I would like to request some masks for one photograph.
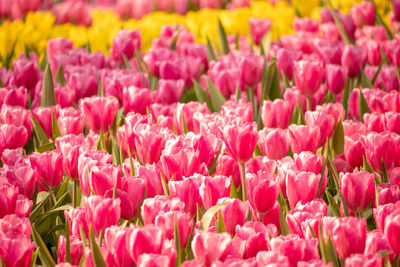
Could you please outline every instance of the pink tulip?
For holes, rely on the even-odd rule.
[[[303,95],[311,97],[315,93],[317,92],[321,84],[324,77],[323,66],[321,62],[317,61],[300,60],[294,63],[294,73],[295,77],[296,85],[298,89]]]
[[[68,52],[69,50],[73,49],[73,42],[68,39],[59,37],[58,38],[50,39],[47,45],[47,53],[49,61],[52,61],[55,54],[64,54]]]
[[[117,188],[116,193],[116,197],[120,199],[121,209],[121,218],[127,220],[131,220],[137,217],[138,205],[143,202],[143,199],[145,191],[145,185],[143,180],[138,178],[130,177],[123,177],[121,181],[121,188]],[[109,188],[105,193],[105,197],[112,198],[114,192],[114,188]]]
[[[130,235],[130,232],[128,228],[121,227],[117,226],[110,226],[105,230],[104,239],[104,246],[113,256],[113,261],[117,266],[126,267],[132,266],[135,263],[129,254],[128,244]]]
[[[173,197],[161,195],[158,195],[153,198],[149,198],[145,199],[142,205],[141,212],[142,217],[145,225],[154,223],[157,216],[161,211],[165,213],[169,211],[179,211],[183,212],[186,204],[177,197]]]
[[[191,246],[195,259],[208,266],[217,261],[222,255],[225,250],[228,246],[231,239],[228,233],[215,233],[200,231],[198,231],[194,236]]]
[[[293,66],[296,61],[300,60],[302,56],[302,52],[297,50],[293,50],[285,48],[282,48],[277,51],[276,58],[277,59],[276,63],[279,70],[284,73],[289,80],[292,80],[293,72]]]
[[[202,200],[199,193],[199,187],[192,178],[187,178],[181,181],[169,181],[168,185],[171,197],[179,197],[179,199],[185,203],[185,211],[192,215],[192,216],[196,214],[197,204],[199,207],[203,206]]]
[[[31,258],[34,250],[35,250],[35,244],[31,242],[30,238],[31,230],[30,224],[28,218],[19,218],[15,215],[8,215],[0,220],[0,256],[5,266],[17,267],[21,266],[26,267],[30,265]]]
[[[84,251],[82,241],[78,238],[74,236],[70,236],[70,248],[71,264],[76,265],[78,265],[82,256]],[[59,263],[66,262],[66,239],[62,234],[58,240],[58,250],[57,259]]]
[[[385,222],[384,233],[387,240],[392,251],[397,254],[400,253],[400,243],[399,239],[400,231],[400,223],[399,225],[400,214],[397,208],[397,211],[393,212],[393,213],[386,217]]]
[[[232,177],[232,181],[236,188],[239,187],[240,183],[241,183],[240,176],[239,164],[230,156],[227,154],[223,154],[219,157],[215,171],[215,174],[220,175],[229,176],[227,177]]]
[[[347,67],[348,69],[348,74],[350,78],[354,78],[360,75],[361,71],[361,70],[364,66],[367,60],[367,52],[364,48],[356,46],[346,45],[344,48],[343,55],[342,53],[341,61],[342,65]]]
[[[206,103],[200,104],[202,103],[196,102],[189,102],[189,103],[182,104],[184,103],[178,103],[174,112],[174,124],[176,127],[178,131],[178,133],[183,133],[184,131],[184,125],[183,120],[185,121],[188,131],[193,131],[194,129],[193,118],[194,113],[199,112],[205,114],[209,113]]]
[[[120,200],[118,199],[105,198],[101,196],[90,196],[85,200],[86,219],[89,225],[92,225],[95,235],[98,236],[101,230],[104,234],[106,228],[112,225],[116,225],[119,221],[121,212],[120,205]]]
[[[153,197],[157,195],[161,195],[163,194],[163,190],[161,180],[160,173],[157,166],[153,164],[154,165],[141,166],[136,170],[135,171],[138,177],[142,178],[144,181],[146,189],[146,196],[149,198]],[[124,171],[127,175],[130,171],[130,167],[129,166],[129,171]]]
[[[100,132],[104,133],[108,131],[112,123],[117,112],[119,107],[117,98],[111,97],[102,97],[94,96],[96,97],[86,98],[80,102],[80,108],[83,115],[86,126],[90,129],[97,133]]]
[[[289,126],[288,131],[288,136],[290,145],[293,153],[299,153],[303,151],[310,151],[315,153],[319,145],[320,140],[320,136],[321,136],[319,127],[315,126],[293,125],[295,124]]]
[[[288,259],[286,256],[282,255],[278,252],[274,251],[260,251],[257,255],[256,259],[257,263],[257,266],[266,266],[270,265],[283,266],[290,266],[289,263]]]
[[[318,239],[308,239],[310,240],[300,239],[297,235],[292,235],[282,236],[282,235],[276,238],[275,238],[270,241],[272,251],[277,252],[281,255],[285,256],[289,259],[290,266],[296,266],[298,261],[306,261],[315,259],[319,259],[318,244]]]
[[[65,211],[64,214],[65,218],[68,218],[69,223],[70,233],[71,236],[80,237],[81,233],[80,228],[82,228],[84,234],[88,237],[89,231],[89,225],[86,216],[87,213],[85,207],[77,207],[77,208]]]
[[[379,230],[373,230],[369,232],[367,232],[366,244],[365,248],[364,255],[375,255],[378,251],[383,250],[390,250],[390,249],[389,245],[384,235],[384,233]]]
[[[245,250],[243,258],[250,258],[254,257],[261,251],[266,251],[270,250],[269,236],[276,236],[278,233],[270,233],[266,226],[260,222],[247,222],[241,227],[238,225],[236,228],[236,233],[239,238],[245,242]],[[277,231],[274,225],[272,231]]]
[[[110,50],[111,59],[120,63],[124,63],[123,58],[124,54],[129,61],[135,54],[135,51],[140,49],[141,45],[141,35],[139,30],[135,31],[125,30],[121,30],[117,35],[117,36],[113,38],[113,44]]]
[[[226,232],[234,236],[235,232],[236,226],[242,226],[246,222],[249,210],[248,203],[242,201],[238,199],[221,198],[217,204],[226,203],[221,210],[221,212]]]
[[[16,126],[12,124],[0,124],[0,133],[3,137],[2,144],[3,149],[14,149],[19,148],[24,146],[28,139],[28,134],[26,128],[22,126]],[[1,149],[0,152],[2,152]]]
[[[347,205],[351,210],[357,211],[358,209],[363,210],[368,207],[368,206],[374,198],[375,190],[375,186],[374,184],[375,178],[374,174],[371,174],[367,172],[355,172],[351,173],[341,174],[340,179],[340,188],[341,190]]]
[[[262,57],[251,54],[244,57],[242,57],[239,61],[239,70],[241,74],[240,75],[241,88],[255,88],[261,80],[262,76],[264,62],[264,58]]]
[[[271,159],[278,160],[282,159],[288,155],[289,145],[289,141],[287,135],[287,129],[264,129],[259,132],[259,138],[258,145],[262,154],[266,156]]]
[[[338,255],[340,258],[345,259],[353,254],[358,253],[363,253],[365,248],[366,236],[366,223],[365,218],[361,219],[354,217],[350,217],[338,218],[336,217],[331,219],[331,224],[325,219],[330,219],[329,217],[325,217],[322,223],[323,228],[324,238],[326,239],[328,234],[330,234],[334,245]]]
[[[290,118],[292,114],[292,106],[287,102],[281,99],[277,99],[273,101],[268,100],[264,101],[261,112],[261,116],[263,124],[265,128],[286,128],[289,126]]]
[[[155,225],[160,228],[163,232],[165,237],[169,239],[174,239],[175,233],[174,235],[176,229],[175,225],[177,225],[177,229],[179,236],[180,248],[184,249],[188,241],[189,235],[193,226],[194,221],[190,218],[191,216],[187,213],[176,211],[170,211],[165,213],[161,211],[157,216],[155,220]]]
[[[158,87],[157,102],[161,103],[170,104],[177,102],[178,102],[182,95],[184,87],[184,80],[165,80],[161,79],[158,83]]]
[[[228,177],[220,175],[213,177],[205,177],[205,178],[199,189],[200,195],[203,201],[205,208],[208,209],[213,206],[217,204],[218,199],[230,196],[230,193],[232,180]]]
[[[316,111],[307,111],[305,114],[305,120],[307,124],[308,125],[312,127],[319,127],[321,135],[320,136],[320,140],[318,146],[324,146],[328,138],[330,138],[333,134],[333,132],[335,124],[335,118],[331,115],[322,112]]]
[[[167,267],[171,266],[171,258],[166,255],[156,254],[141,254],[138,259],[137,264],[138,267],[156,266],[159,267]]]
[[[379,205],[383,205],[391,203],[395,203],[400,200],[400,189],[398,185],[385,184],[381,184],[378,188]]]
[[[168,137],[171,134],[160,126],[156,125],[151,125],[141,124],[133,130],[136,131],[135,145],[136,149],[136,153],[138,160],[142,163],[147,163],[151,164],[159,161],[166,142]]]
[[[347,77],[347,71],[348,73],[347,67],[338,65],[329,64],[327,65],[326,66],[326,73],[325,75],[328,88],[332,93],[336,95],[340,94],[343,90],[345,86]]]
[[[317,175],[312,172],[298,172],[300,173],[289,172],[286,177],[286,192],[289,200],[290,208],[294,208],[299,201],[309,202],[318,196],[319,185],[321,177],[320,173]],[[302,188],[302,190],[298,190],[298,188]]]
[[[68,65],[65,69],[65,75],[67,86],[70,90],[75,91],[75,100],[79,101],[77,100],[87,97],[91,97],[97,94],[98,88],[98,83],[96,75],[94,68],[87,65],[85,66],[76,66]]]
[[[68,135],[56,139],[56,144],[58,151],[60,151],[63,156],[63,169],[67,176],[73,179],[79,179],[78,168],[78,161],[80,145],[82,145],[84,141],[84,135],[82,134],[80,135]]]
[[[381,254],[377,253],[376,254],[367,256],[362,254],[355,254],[345,260],[345,266],[353,267],[364,266],[372,266],[383,267],[384,258]]]
[[[233,124],[223,127],[220,131],[222,137],[227,147],[228,152],[234,159],[240,163],[244,163],[251,158],[258,140],[257,126],[253,123],[252,124],[249,123],[239,126]]]
[[[260,45],[260,43],[262,39],[272,27],[272,22],[270,19],[266,19],[252,18],[253,17],[249,18],[249,22],[253,40],[256,45]]]
[[[30,165],[35,172],[37,181],[42,188],[46,188],[46,186],[53,188],[57,187],[61,182],[63,177],[62,160],[62,154],[54,151],[49,151],[51,152],[46,152],[41,154],[37,153],[32,154],[29,158]]]
[[[366,159],[373,169],[378,171],[382,171],[382,159],[385,163],[386,168],[391,168],[394,160],[392,155],[395,153],[395,149],[393,140],[391,136],[386,134],[373,133],[369,133],[364,139],[365,145],[365,149]]]
[[[25,107],[27,106],[28,94],[28,90],[23,86],[22,86],[18,88],[10,88],[7,92],[4,97],[3,102],[5,105]]]
[[[13,124],[17,126],[24,126],[27,131],[29,141],[33,127],[30,117],[31,115],[31,111],[21,107],[3,104],[1,107],[0,112],[0,122],[6,124]]]
[[[127,242],[129,249],[129,253],[132,258],[134,262],[138,262],[139,256],[145,253],[149,253],[160,254],[162,249],[162,245],[164,240],[162,229],[153,225],[147,225],[142,227],[134,227],[130,228],[130,235]]]
[[[14,79],[17,86],[23,86],[29,90],[30,91],[35,88],[36,85],[40,78],[40,70],[38,64],[38,63],[33,60],[27,59],[25,56],[21,55],[18,59],[13,62],[14,72]]]
[[[138,88],[134,86],[130,86],[132,87],[125,87],[123,93],[123,104],[125,113],[127,114],[130,112],[141,113],[139,114],[145,115],[147,114],[147,110],[154,101],[155,94],[151,90],[144,88]]]
[[[101,165],[93,166],[90,170],[90,178],[91,190],[94,194],[98,195],[103,196],[107,190],[112,189],[116,186],[117,188],[121,188],[121,169],[113,165],[103,164],[105,165]]]
[[[274,205],[277,199],[278,195],[279,188],[274,179],[270,174],[264,173],[259,172],[258,174],[246,174],[246,180],[249,199],[250,204],[253,206],[258,213],[263,214],[269,211]]]
[[[364,1],[360,4],[354,4],[351,9],[350,13],[355,25],[359,28],[363,27],[365,25],[373,25],[375,20],[375,9],[373,3],[366,1]]]

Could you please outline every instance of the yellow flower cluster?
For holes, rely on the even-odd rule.
[[[270,18],[273,23],[271,35],[272,40],[276,40],[281,36],[292,32],[292,22],[296,14],[318,18],[321,7],[321,0],[292,0],[292,5],[285,1],[279,1],[274,5],[265,1],[252,1],[250,7],[231,10],[212,10],[206,9],[196,12],[190,12],[183,16],[181,15],[158,12],[151,13],[140,20],[121,20],[117,14],[109,10],[94,10],[92,14],[93,22],[90,27],[86,27],[69,24],[55,24],[55,19],[51,13],[45,12],[28,13],[24,21],[4,21],[0,27],[0,59],[4,58],[11,52],[15,43],[14,57],[27,50],[33,50],[42,56],[46,50],[48,39],[58,37],[65,37],[73,41],[76,48],[89,44],[93,51],[101,51],[107,55],[112,43],[112,39],[121,28],[132,29],[140,29],[142,36],[142,48],[147,51],[151,46],[153,38],[157,38],[163,25],[169,25],[178,23],[186,26],[195,36],[197,42],[205,43],[207,38],[217,37],[217,20],[220,18],[228,34],[248,35],[250,31],[248,21],[249,17]],[[333,5],[339,7],[346,13],[353,4],[361,0],[332,0]],[[388,10],[391,4],[389,0],[375,0],[379,10]]]

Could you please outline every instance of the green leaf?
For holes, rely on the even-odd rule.
[[[164,195],[169,196],[170,194],[168,184],[164,178],[162,173],[160,173],[160,177],[164,193]]]
[[[208,37],[207,38],[207,57],[209,62],[217,60],[216,59],[216,57],[212,46],[210,41]]]
[[[340,210],[340,208],[336,201],[329,192],[330,191],[326,190],[326,194],[329,204],[329,206],[334,214],[336,215],[334,216],[341,217]]]
[[[209,208],[205,213],[202,218],[200,222],[200,229],[205,231],[207,232],[209,228],[211,222],[216,213],[220,211],[227,203],[228,202],[223,202],[225,203],[218,204],[214,206]]]
[[[239,101],[241,98],[241,92],[240,85],[241,84],[237,83],[235,93],[235,97],[236,101]]]
[[[87,246],[87,239],[84,231],[81,224],[80,223],[79,228],[80,234],[82,242],[82,245],[85,250]]]
[[[350,216],[350,214],[345,200],[342,194],[340,193],[341,202],[343,206],[343,209],[345,216]]]
[[[268,68],[268,83],[267,92],[269,99],[273,101],[274,100],[280,98],[281,98],[281,92],[279,78],[279,73],[278,69],[276,65],[276,61],[271,61],[271,63]]]
[[[69,177],[64,177],[62,183],[55,191],[56,195],[56,199],[60,199],[66,192],[67,186],[68,188],[69,180],[70,180]]]
[[[39,234],[36,230],[36,224],[32,225],[32,237],[35,243],[36,243],[36,247],[40,248],[38,253],[42,263],[45,266],[52,267],[56,265],[46,245],[43,240]]]
[[[348,104],[349,92],[352,91],[353,88],[352,87],[353,81],[348,78],[347,77],[346,85],[344,89],[342,100],[342,104],[345,111],[345,118],[347,118],[348,110]]]
[[[49,143],[49,140],[45,132],[36,119],[32,116],[31,117],[31,118],[33,126],[35,133],[40,145],[43,145]]]
[[[197,81],[193,79],[194,90],[198,101],[201,103],[207,103],[208,108],[212,111],[213,111],[212,109],[213,107],[209,98],[207,95],[207,93],[202,89],[200,85]]]
[[[57,137],[60,137],[61,135],[59,127],[57,120],[53,111],[52,112],[52,123],[53,137],[54,141]]]
[[[364,170],[369,172],[370,173],[374,173],[374,170],[373,169],[367,161],[364,155],[363,156],[363,168]]]
[[[384,27],[387,34],[389,38],[390,39],[392,40],[393,39],[393,35],[389,28],[385,23],[381,17],[376,6],[374,1],[373,0],[369,2],[372,2],[374,4],[375,16],[375,21],[380,25]]]
[[[361,84],[363,88],[373,88],[373,86],[371,82],[363,69],[361,69]]]
[[[70,242],[70,234],[69,223],[69,219],[67,215],[65,218],[66,220],[65,225],[65,229],[66,247],[66,261],[69,263],[71,263],[71,259]]]
[[[238,188],[236,188],[234,183],[232,181],[231,185],[230,194],[230,198],[235,198],[240,199],[241,197],[241,186],[240,184]]]
[[[270,49],[271,43],[271,31],[269,30],[262,38],[260,43],[260,47],[261,49],[264,54],[260,54],[263,55],[268,55]]]
[[[39,153],[42,153],[54,150],[56,147],[55,142],[51,142],[37,148],[36,147],[36,151]]]
[[[335,125],[334,132],[332,139],[333,143],[333,149],[336,155],[339,155],[344,153],[344,131],[341,119],[339,119],[338,123]]]
[[[226,101],[226,100],[222,94],[214,84],[208,79],[207,80],[208,90],[211,98],[211,102],[214,110],[216,112],[220,112],[221,108],[221,107]]]
[[[97,78],[98,86],[98,96],[105,96],[104,87],[100,78]]]
[[[380,64],[371,81],[372,86],[374,83],[375,85],[375,82],[382,68],[383,64]]]
[[[32,255],[30,265],[28,266],[32,267],[36,267],[36,264],[39,251],[39,248],[36,248]]]
[[[332,4],[330,0],[327,0],[328,3],[330,7],[331,13],[336,24],[343,40],[345,43],[346,44],[353,44],[353,43],[347,35],[341,22],[339,18],[335,9],[334,9]]]
[[[64,72],[62,64],[60,64],[56,74],[56,82],[62,86],[63,87],[67,86],[66,85],[66,80],[64,74]]]
[[[381,159],[382,161],[382,174],[383,182],[385,183],[389,183],[389,181],[387,169],[383,158]]]
[[[123,59],[126,70],[127,69],[131,70],[132,68],[131,64],[130,64],[129,60],[126,56],[125,54],[122,54]]]
[[[47,53],[44,53],[44,55],[43,59],[40,64],[40,66],[39,66],[41,71],[44,71],[48,63],[48,58]]]
[[[359,119],[362,123],[363,121],[363,115],[366,113],[370,113],[370,110],[361,89],[359,91],[358,106],[359,104]]]
[[[35,209],[30,213],[29,217],[30,221],[34,221],[36,216],[37,216],[44,206],[48,201],[50,197],[50,194],[47,194],[47,195],[40,203],[36,205]]]
[[[219,41],[221,46],[222,54],[226,55],[227,54],[230,52],[229,44],[228,42],[226,33],[224,28],[219,18],[218,19],[218,31]]]
[[[176,50],[177,46],[177,42],[179,35],[178,33],[177,35],[175,35],[171,42],[169,49],[170,47],[170,50]]]
[[[225,229],[225,225],[224,220],[222,214],[222,213],[220,210],[218,213],[218,220],[217,231],[218,233],[222,233],[226,231]]]
[[[44,107],[55,106],[57,103],[54,88],[53,78],[50,66],[51,65],[47,64],[45,69],[43,81],[42,91],[41,102],[41,106]]]
[[[107,267],[107,266],[102,255],[100,250],[99,247],[96,242],[94,233],[92,225],[90,226],[89,235],[89,242],[92,254],[94,265],[94,266],[99,267]]]
[[[213,161],[208,169],[209,169],[209,175],[212,175],[217,165],[219,156],[221,152],[222,148],[222,144],[221,144],[215,157]]]

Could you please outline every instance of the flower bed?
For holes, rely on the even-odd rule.
[[[400,113],[400,49],[397,31],[400,18],[400,2],[394,0],[388,28],[372,2],[353,5],[348,15],[328,8],[321,9],[320,20],[294,17],[292,35],[280,31],[279,13],[270,15],[275,19],[259,18],[249,8],[230,11],[202,11],[182,17],[181,24],[165,26],[174,15],[153,14],[138,22],[158,18],[156,23],[161,30],[157,38],[130,21],[115,20],[107,33],[101,32],[95,39],[96,18],[90,28],[62,24],[41,32],[47,37],[40,44],[35,37],[21,37],[12,53],[5,57],[0,74],[0,265],[9,266],[353,266],[398,266],[400,247]],[[2,27],[20,25],[24,29],[37,18],[52,20],[52,15],[28,14],[25,21],[4,22]],[[241,13],[250,31],[250,37],[232,33]],[[74,42],[65,38],[47,39],[60,29],[70,33]],[[110,23],[110,13],[98,13],[98,23]],[[13,61],[13,55],[28,43],[35,43]],[[80,48],[75,38],[90,39],[90,44]],[[192,21],[211,17],[201,28]],[[103,35],[114,36],[109,46]],[[274,11],[290,5],[280,3]],[[51,28],[52,22],[36,26]],[[214,25],[216,34],[204,25]]]

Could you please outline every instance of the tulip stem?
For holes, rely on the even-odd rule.
[[[73,207],[76,208],[77,206],[77,192],[78,182],[75,178],[73,181],[72,199]]]
[[[312,111],[311,98],[311,96],[307,96],[306,101],[307,107],[307,111]]]
[[[245,180],[245,164],[243,163],[239,163],[240,174],[242,187],[242,201],[246,201],[247,199],[247,192]]]

